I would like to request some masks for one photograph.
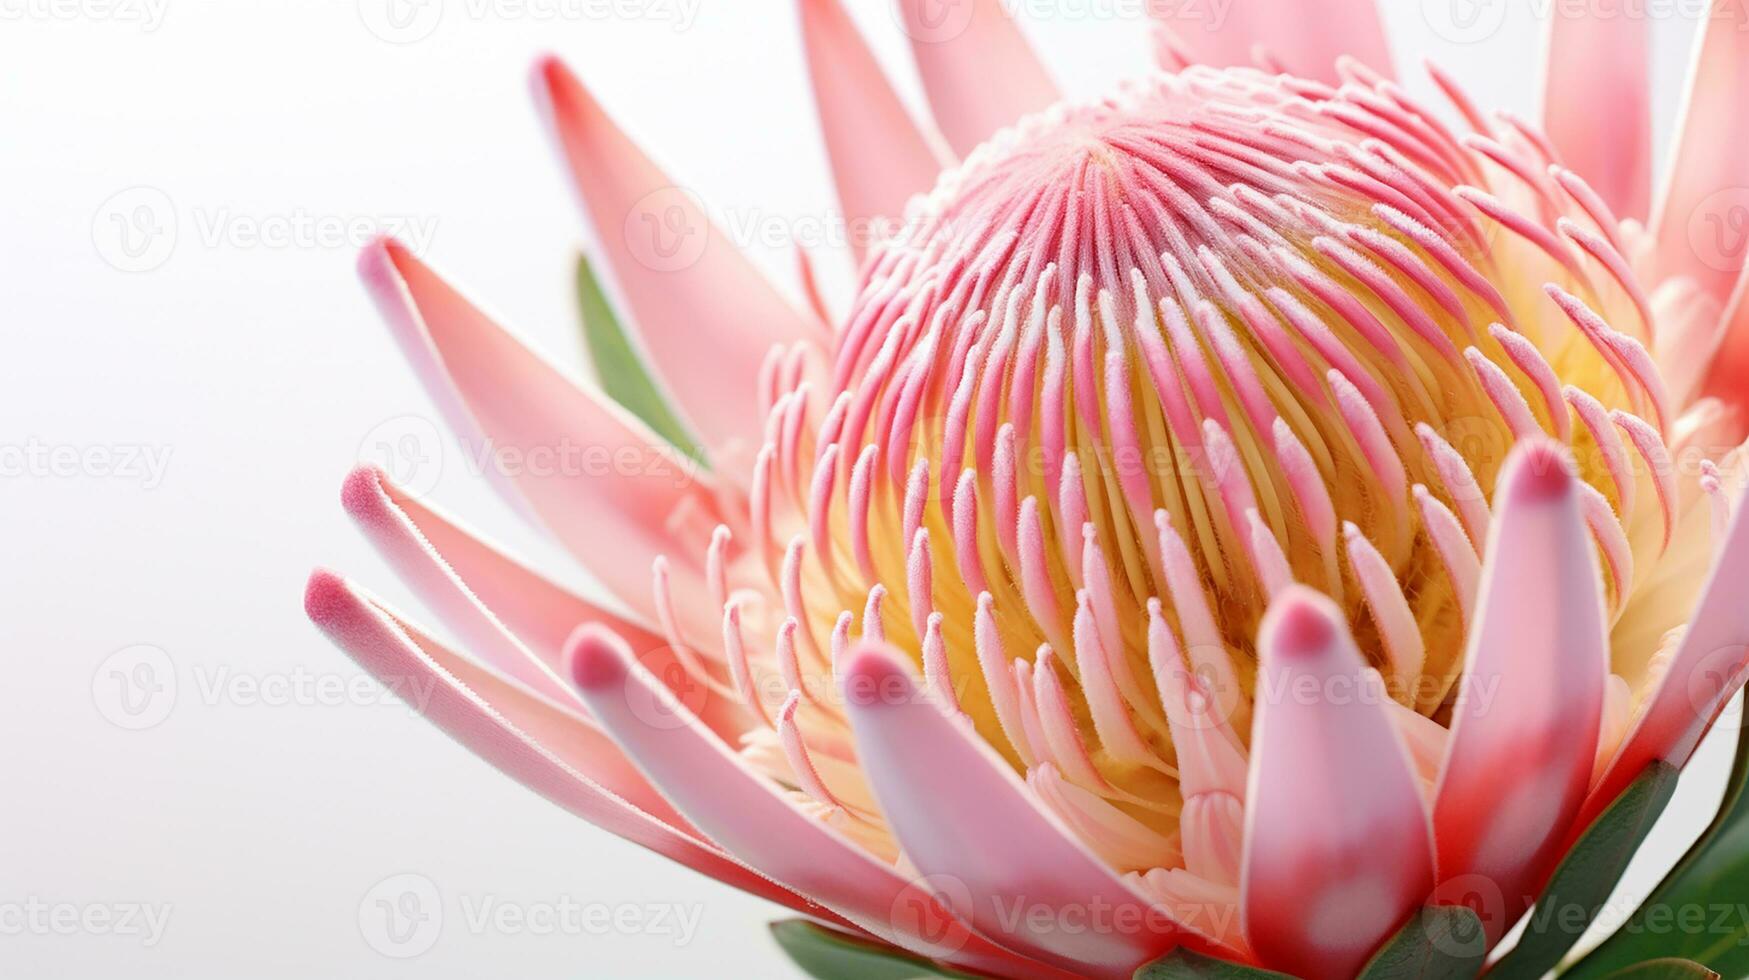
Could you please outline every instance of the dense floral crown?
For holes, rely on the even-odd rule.
[[[880,233],[854,243],[860,271],[848,310],[832,313],[807,275],[809,309],[792,309],[555,60],[540,63],[536,86],[635,329],[628,342],[589,275],[586,308],[602,391],[574,385],[502,331],[400,244],[383,242],[360,263],[379,306],[465,431],[526,451],[576,443],[613,452],[613,473],[505,472],[501,484],[596,573],[617,609],[579,599],[498,554],[370,467],[349,479],[345,504],[469,648],[457,654],[327,572],[311,581],[310,612],[339,643],[384,677],[435,676],[444,687],[433,720],[551,798],[659,852],[799,911],[819,926],[781,934],[800,959],[907,954],[944,968],[1003,976],[1185,976],[1282,970],[1303,977],[1471,975],[1529,907],[1615,883],[1607,841],[1637,838],[1743,673],[1749,621],[1734,585],[1749,568],[1733,490],[1742,483],[1741,290],[1668,209],[1702,209],[1743,162],[1692,127],[1724,123],[1741,40],[1709,21],[1684,141],[1660,220],[1645,224],[1643,89],[1618,128],[1484,116],[1438,71],[1439,112],[1370,64],[1389,65],[1369,3],[1248,4],[1240,20],[1273,43],[1244,68],[1178,34],[1160,45],[1164,68],[1093,102],[1063,102],[994,0],[950,4],[946,21],[900,5],[943,140],[913,125],[834,1],[802,0],[802,24],[846,218]],[[1632,25],[1558,21],[1551,104],[1573,100],[1573,74],[1644,49]],[[1539,975],[1572,945],[1533,928],[1498,969]]]

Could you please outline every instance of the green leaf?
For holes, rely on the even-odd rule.
[[[1690,960],[1669,957],[1645,961],[1608,975],[1607,980],[1720,980],[1720,974]]]
[[[1288,975],[1255,968],[1195,953],[1179,947],[1160,959],[1145,965],[1134,974],[1133,980],[1294,980]]]
[[[821,980],[914,980],[921,978],[962,976],[892,948],[849,936],[801,919],[790,919],[771,923],[770,928],[775,940],[795,964],[806,973]]]
[[[1465,980],[1479,975],[1487,952],[1486,935],[1479,916],[1470,908],[1458,905],[1424,907],[1375,954],[1359,975],[1362,980]]]
[[[1555,967],[1588,927],[1673,794],[1679,770],[1666,762],[1655,761],[1591,824],[1556,869],[1530,916],[1530,922],[1516,945],[1489,973],[1501,980],[1534,980]]]
[[[1684,956],[1728,976],[1749,976],[1749,738],[1740,734],[1726,795],[1711,825],[1619,930],[1562,976],[1580,980],[1595,980],[1650,957]]]
[[[602,390],[675,447],[702,461],[703,453],[656,385],[613,311],[587,257],[579,255],[576,274],[576,283],[585,342]]]

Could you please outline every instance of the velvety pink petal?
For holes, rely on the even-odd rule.
[[[620,130],[578,80],[555,58],[544,58],[535,66],[534,87],[596,232],[600,250],[627,305],[639,339],[672,403],[724,467],[738,472],[748,468],[759,444],[760,426],[755,383],[762,362],[772,344],[793,342],[810,334],[807,318],[781,297],[723,231],[714,225],[691,193],[668,177]]]
[[[1434,889],[1433,850],[1428,818],[1409,757],[1392,722],[1383,689],[1366,669],[1339,610],[1327,597],[1295,584],[1273,601],[1259,631],[1260,672],[1246,803],[1247,827],[1241,879],[1241,904],[1246,937],[1264,966],[1314,980],[1351,977],[1379,943],[1393,933]]]
[[[1749,158],[1740,148],[1749,144],[1749,115],[1742,110],[1749,101],[1749,31],[1742,30],[1739,16],[1710,4],[1685,97],[1685,107],[1671,165],[1653,215],[1659,275],[1690,275],[1721,305],[1725,302],[1749,249]]]
[[[554,717],[549,706],[446,651],[414,631],[337,575],[319,570],[311,575],[305,597],[306,614],[332,641],[381,682],[416,704],[422,715],[472,751],[529,788],[593,824],[727,884],[826,922],[854,929],[837,915],[762,877],[692,833],[655,794],[601,735],[585,726],[559,730],[565,719]],[[677,822],[668,824],[629,800],[640,797]],[[536,733],[553,738],[552,745],[542,744]]]
[[[1045,108],[1057,100],[1059,91],[1000,0],[896,0],[934,119],[953,151],[962,157],[999,130],[1016,122],[1021,116]]]
[[[565,705],[577,705],[574,690],[565,678],[564,642],[580,623],[598,623],[612,628],[641,653],[640,661],[684,696],[693,683],[664,638],[654,631],[587,601],[513,559],[407,493],[374,467],[361,466],[348,476],[342,492],[343,505],[391,566],[474,652],[500,670]],[[711,699],[700,716],[714,730],[728,738],[745,728],[745,714],[722,699]]]
[[[840,204],[851,232],[850,242],[859,262],[866,250],[875,218],[898,219],[909,196],[930,190],[944,165],[899,100],[839,0],[799,0],[802,32],[823,137],[834,175]]]
[[[419,534],[386,494],[386,479],[375,467],[363,466],[351,473],[342,491],[342,502],[383,556],[444,621],[468,650],[499,672],[567,710],[582,711],[574,693],[555,670],[532,652],[485,607]]]
[[[1644,221],[1649,209],[1651,173],[1650,46],[1651,25],[1646,18],[1581,12],[1551,18],[1546,68],[1543,118],[1545,131],[1566,164],[1599,193],[1616,216]]]
[[[1578,483],[1562,450],[1548,442],[1520,443],[1500,475],[1459,700],[1435,797],[1434,816],[1441,879],[1478,874],[1492,882],[1507,899],[1505,914],[1484,922],[1493,941],[1518,917],[1560,857],[1564,837],[1583,800],[1593,770],[1609,666],[1604,601],[1598,561],[1585,520]]]
[[[1733,506],[1732,521],[1718,551],[1719,555],[1687,630],[1666,673],[1586,804],[1583,819],[1589,819],[1611,802],[1653,760],[1663,760],[1679,767],[1685,765],[1706,731],[1744,681],[1749,665],[1749,523],[1745,516],[1747,500],[1740,496]]]
[[[1233,2],[1188,2],[1182,0],[1162,0],[1150,4],[1150,12],[1169,33],[1174,51],[1194,62],[1219,66],[1256,66],[1259,49],[1274,63],[1294,74],[1330,83],[1341,81],[1336,68],[1338,59],[1347,54],[1387,78],[1392,72],[1390,50],[1375,0],[1237,0]]]
[[[514,501],[532,511],[577,558],[624,602],[649,620],[655,619],[648,581],[655,556],[669,554],[679,581],[703,595],[701,574],[694,559],[703,550],[675,533],[678,526],[690,524],[701,542],[717,521],[716,490],[709,476],[624,410],[572,382],[497,325],[397,242],[385,240],[364,250],[359,265],[361,275],[404,350],[439,400],[449,407],[466,445],[457,461],[487,459],[486,470]]]
[[[966,724],[925,697],[909,671],[888,648],[866,643],[850,655],[844,681],[849,714],[863,768],[890,827],[910,861],[932,881],[941,882],[943,895],[972,926],[1013,948],[1098,977],[1129,977],[1136,968],[1173,948],[1182,934],[1166,911],[1132,889],[1033,801],[1016,775]],[[1068,928],[1070,922],[1091,922],[1089,927]],[[1110,916],[1103,928],[1093,915]]]
[[[821,822],[801,812],[770,780],[748,768],[735,751],[702,726],[687,706],[663,697],[660,683],[632,660],[622,641],[600,627],[583,627],[570,643],[571,679],[596,718],[666,796],[711,839],[774,880],[812,898],[881,939],[923,955],[970,968],[1013,976],[1062,976],[1058,972],[1013,955],[966,928],[920,884],[907,879]]]

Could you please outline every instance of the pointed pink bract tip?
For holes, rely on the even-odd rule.
[[[628,674],[629,649],[622,638],[610,629],[599,624],[589,623],[576,628],[565,643],[564,656],[572,682],[582,691],[598,691],[623,684]]]
[[[394,283],[402,278],[398,263],[408,254],[404,245],[391,235],[382,234],[375,237],[361,249],[356,261],[356,269],[361,279],[374,290]]]
[[[364,463],[357,466],[347,474],[341,489],[341,502],[347,513],[356,519],[372,519],[379,512],[389,478],[376,464]]]
[[[845,667],[843,683],[844,697],[851,709],[865,709],[908,702],[915,689],[916,684],[910,671],[883,644],[865,641],[850,649]]]
[[[353,601],[343,576],[324,568],[318,567],[311,572],[304,595],[304,609],[307,617],[318,626],[324,626],[334,621],[341,613],[343,607]]]
[[[883,645],[871,642],[863,642],[852,648],[846,665],[845,674],[847,681],[861,681],[879,684],[893,683],[897,679],[910,680],[910,675],[891,653]]]
[[[531,76],[535,81],[544,82],[557,76],[562,76],[565,71],[562,61],[556,53],[550,52],[545,52],[536,56],[531,63]]]
[[[1564,498],[1573,492],[1575,479],[1569,454],[1555,443],[1532,438],[1517,445],[1508,460],[1501,481],[1501,499],[1511,499],[1525,503],[1545,503]]]
[[[1271,654],[1280,658],[1305,658],[1313,656],[1330,647],[1335,641],[1342,626],[1339,613],[1328,599],[1304,586],[1288,586],[1271,605],[1264,618],[1260,632],[1260,645],[1266,657]]]
[[[530,91],[537,104],[550,111],[551,103],[557,96],[561,87],[570,80],[570,74],[558,55],[549,52],[537,56],[530,65],[528,80]]]
[[[598,115],[600,110],[591,94],[574,72],[556,55],[550,53],[537,57],[530,70],[531,92],[538,106],[548,117],[548,122],[562,129],[582,121],[584,114]]]

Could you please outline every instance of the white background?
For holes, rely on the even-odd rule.
[[[425,255],[562,364],[580,363],[569,268],[586,233],[527,98],[526,66],[541,51],[559,52],[679,181],[779,232],[833,207],[789,1],[648,0],[648,18],[544,17],[478,0],[444,0],[435,30],[415,43],[391,44],[366,29],[383,2],[225,2],[0,0],[0,444],[168,453],[162,474],[8,474],[0,488],[0,971],[12,976],[715,976],[790,975],[762,928],[775,911],[588,827],[497,774],[398,704],[265,702],[223,682],[350,681],[358,672],[303,619],[300,593],[313,565],[342,569],[405,608],[417,608],[339,510],[338,484],[378,424],[435,417],[353,278],[353,243],[254,240],[298,221],[409,221],[433,231]],[[1454,44],[1435,35],[1418,2],[1390,0],[1389,27],[1405,74],[1426,56],[1451,68],[1482,104],[1535,114],[1541,24],[1522,4],[1484,44]],[[1023,5],[1023,23],[1068,91],[1086,96],[1146,64],[1148,44],[1135,1],[1037,0]],[[469,926],[466,912],[488,899],[524,909],[566,900],[633,907],[680,904],[701,912],[698,934],[531,935]],[[376,952],[359,923],[360,904],[385,877],[425,875],[440,892],[445,922],[428,952],[404,961]],[[426,474],[437,501],[574,582],[581,577],[461,467],[454,443]],[[134,732],[108,721],[116,651],[144,643],[164,651],[178,686],[161,724]],[[31,899],[92,910],[142,903],[171,909],[159,942],[79,928],[65,935],[5,919]],[[168,257],[149,272],[120,271],[114,194],[136,186],[175,216]],[[1657,23],[1659,133],[1667,136],[1693,21],[1673,16]],[[852,0],[852,10],[913,105],[919,88],[884,0]],[[1656,844],[1666,863],[1705,820],[1718,789],[1691,778]],[[787,290],[795,287],[789,250],[755,242],[751,251]],[[848,270],[827,251],[829,278],[841,287]],[[1713,743],[1705,760],[1715,769],[1728,746]]]

